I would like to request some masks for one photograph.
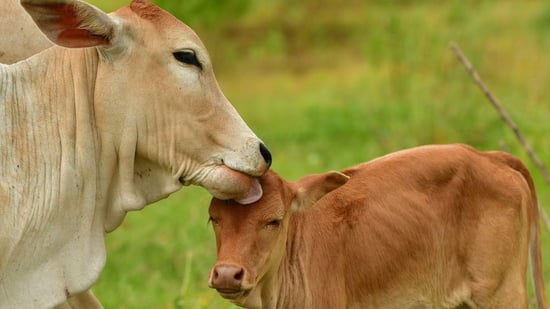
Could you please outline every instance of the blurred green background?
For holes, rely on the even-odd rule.
[[[514,119],[543,162],[550,164],[550,142],[546,134],[550,129],[550,90],[550,1],[408,1],[246,0],[160,0],[154,1],[194,28],[210,51],[220,86],[248,124],[266,142],[274,157],[273,169],[291,181],[306,174],[347,167],[402,148],[434,143],[468,143],[480,149],[504,149],[524,159],[535,178],[541,205],[550,211],[550,192],[540,173],[533,165],[509,128],[504,124],[449,48],[450,41],[457,42]],[[207,224],[209,195],[201,188],[186,188],[166,199],[139,212],[130,213],[122,226],[107,237],[108,260],[104,272],[94,290],[107,308],[234,308],[207,287],[208,272],[215,260],[215,243],[211,229]],[[550,279],[550,240],[545,229],[543,236],[545,278]],[[105,11],[111,11],[128,3],[120,0],[90,0]]]

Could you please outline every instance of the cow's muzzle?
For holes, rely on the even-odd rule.
[[[270,152],[266,146],[262,143],[260,143],[259,149],[261,154],[263,158],[266,163],[268,169],[271,166],[272,162],[272,156]]]

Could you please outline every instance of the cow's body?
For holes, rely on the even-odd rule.
[[[50,308],[87,289],[96,281],[105,263],[104,235],[121,223],[127,211],[139,209],[170,194],[185,185],[194,184],[204,186],[214,195],[224,198],[236,195],[248,202],[258,197],[258,185],[250,176],[259,176],[269,167],[270,159],[266,148],[246,125],[218,88],[206,50],[193,31],[175,18],[152,4],[138,0],[110,15],[104,13],[82,2],[56,0],[30,1],[22,3],[52,42],[59,44],[14,65],[0,65],[0,271],[0,308]],[[94,296],[87,291],[77,302],[95,304]]]
[[[528,172],[519,160],[503,152],[479,152],[461,145],[421,147],[395,153],[343,171],[305,177],[294,183],[288,183],[272,173],[262,177],[264,197],[255,204],[244,206],[214,199],[209,210],[217,238],[218,260],[210,275],[210,285],[226,298],[246,308],[362,308],[528,308],[526,271],[530,252],[538,305],[542,309],[545,302],[540,251],[537,203],[533,184]],[[291,216],[290,208],[298,209]]]

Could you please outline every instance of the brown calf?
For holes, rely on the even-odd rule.
[[[546,308],[539,236],[539,219],[535,190],[529,172],[519,160],[503,152],[479,152],[465,145],[445,145],[420,147],[391,154],[343,171],[307,176],[295,182],[288,182],[269,171],[261,180],[265,196],[255,204],[241,205],[235,202],[213,199],[209,211],[217,241],[218,259],[210,274],[209,285],[234,304],[251,308],[528,308],[526,273],[530,254],[536,296],[537,308]]]

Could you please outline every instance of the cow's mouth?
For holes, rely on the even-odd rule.
[[[182,175],[177,180],[183,185],[195,184],[203,187],[209,191],[213,196],[219,199],[226,200],[233,199],[242,204],[249,204],[255,202],[260,199],[263,193],[258,178],[252,176],[240,171],[231,168],[223,164],[218,164],[205,167],[190,177]]]

